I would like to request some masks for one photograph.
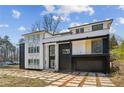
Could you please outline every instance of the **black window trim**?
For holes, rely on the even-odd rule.
[[[92,31],[103,30],[103,23],[98,24],[92,25]],[[102,25],[102,28],[100,28],[100,25]],[[94,29],[94,26],[96,26],[96,29]]]

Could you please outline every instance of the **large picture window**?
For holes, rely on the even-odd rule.
[[[103,51],[102,40],[92,40],[92,53],[102,53],[103,52],[102,49]]]

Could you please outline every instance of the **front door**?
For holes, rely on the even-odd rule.
[[[60,44],[59,47],[59,70],[62,71],[71,71],[71,43],[67,43],[65,44]]]
[[[49,68],[54,69],[55,65],[55,45],[50,45],[49,48]]]

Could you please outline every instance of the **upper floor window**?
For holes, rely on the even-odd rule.
[[[40,47],[38,46],[34,47],[28,47],[28,53],[39,53],[40,51]]]
[[[92,31],[103,30],[103,24],[98,24],[96,25],[92,25]]]
[[[40,35],[38,34],[37,36],[37,40],[40,40]]]
[[[33,41],[39,41],[40,39],[40,35],[39,34],[35,34],[33,35],[29,35],[27,38],[27,40],[32,42]]]
[[[80,29],[76,29],[76,33],[83,33],[84,32],[84,28],[78,28]]]
[[[80,28],[80,33],[83,33],[84,32],[84,28]]]
[[[37,53],[39,53],[39,46],[36,47]]]
[[[79,29],[76,29],[76,33],[79,33]]]

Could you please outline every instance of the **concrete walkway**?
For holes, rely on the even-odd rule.
[[[85,72],[73,72],[63,73],[48,71],[36,71],[28,70],[12,69],[0,69],[0,75],[8,75],[20,77],[34,78],[39,79],[46,80],[44,81],[48,83],[48,86],[45,87],[113,87],[115,86],[105,74],[101,73]]]

